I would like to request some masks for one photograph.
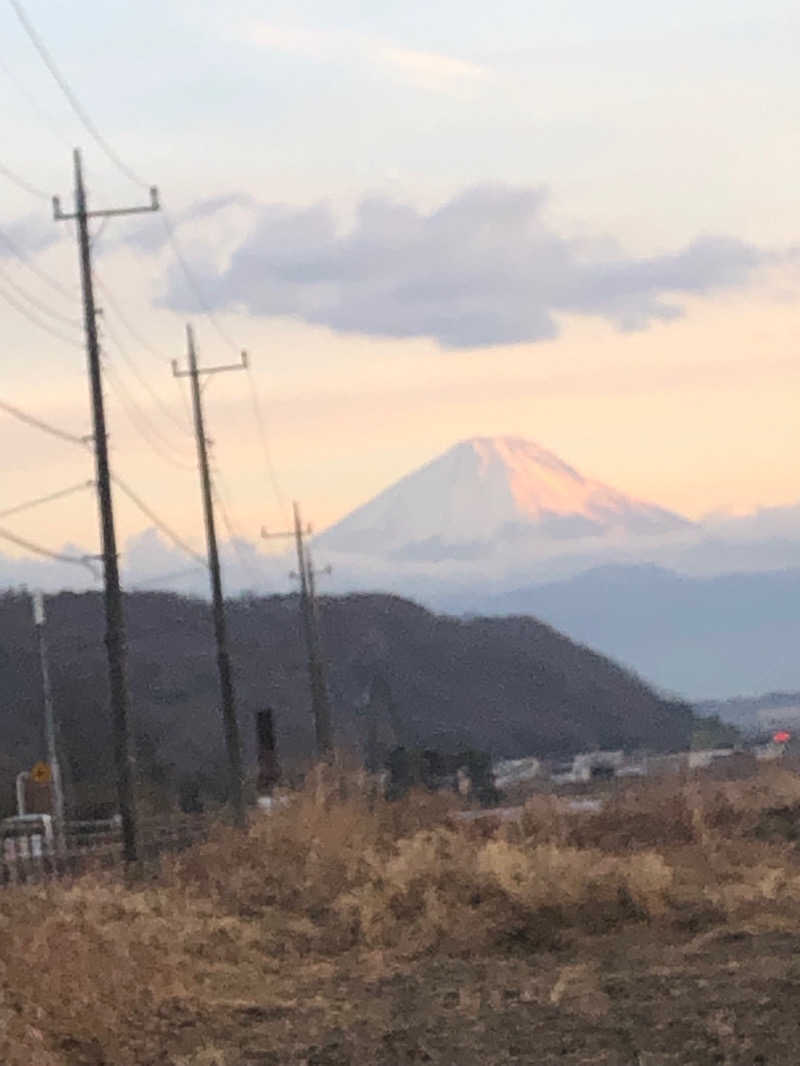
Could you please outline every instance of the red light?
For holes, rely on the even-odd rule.
[[[774,734],[773,738],[774,742],[779,743],[785,743],[789,741],[790,737],[790,733],[786,731],[779,731]]]

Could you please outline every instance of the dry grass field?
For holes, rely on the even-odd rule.
[[[570,812],[553,797],[533,797],[518,821],[458,821],[450,799],[420,795],[392,804],[368,799],[347,777],[321,776],[270,816],[254,814],[246,835],[220,827],[209,840],[145,873],[132,886],[105,872],[47,886],[10,888],[0,892],[0,1062],[5,1066],[358,1066],[436,1063],[458,1066],[513,1063],[629,1066],[794,1064],[800,1060],[800,775],[773,767],[745,780],[725,782],[686,778],[636,782],[611,795],[601,812]]]

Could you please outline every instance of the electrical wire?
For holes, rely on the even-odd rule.
[[[117,350],[134,376],[153,402],[167,418],[183,432],[193,436],[193,431],[184,424],[166,405],[144,375],[139,369],[127,348],[124,346],[106,318],[103,320],[105,331],[113,342]]]
[[[52,336],[66,344],[82,350],[83,346],[80,341],[63,333],[45,321],[41,320],[16,298],[0,287],[0,297],[32,323]]]
[[[81,437],[62,430],[57,427],[51,425],[4,401],[0,400],[0,408],[8,414],[22,422],[65,441],[85,446],[92,440],[91,436]]]
[[[80,565],[88,569],[96,579],[100,576],[92,563],[92,557],[88,555],[80,556],[69,555],[52,551],[2,528],[0,528],[0,538],[4,539],[38,555],[57,561]]]
[[[17,77],[10,66],[0,56],[0,69],[16,90],[19,95],[23,97],[42,122],[57,138],[63,144],[71,149],[72,145],[57,122],[41,107],[37,99]]]
[[[104,300],[112,309],[115,314],[132,338],[160,362],[169,361],[168,357],[153,346],[131,322],[120,306],[109,287],[94,269],[94,279],[97,286],[104,295]]]
[[[106,156],[119,171],[136,185],[146,188],[151,187],[135,171],[124,162],[101,132],[79,100],[69,83],[58,67],[40,35],[33,25],[19,0],[8,0],[17,17],[39,56],[63,93],[74,113]],[[200,307],[224,342],[238,354],[240,350],[218,320],[190,268],[177,236],[175,229],[162,202],[160,214],[169,242],[190,286],[194,292]]]
[[[153,425],[126,389],[121,379],[113,372],[111,367],[105,366],[105,375],[116,397],[132,425],[153,451],[157,455],[166,462],[176,468],[185,472],[194,472],[194,467],[189,465],[174,457],[168,449],[172,446],[165,444]]]
[[[49,286],[71,300],[77,295],[75,290],[71,291],[57,279],[37,265],[29,256],[5,231],[0,230],[0,243],[4,244],[18,260]]]
[[[272,460],[268,439],[266,423],[249,361],[246,369],[254,415],[262,448],[267,475],[272,487],[280,511],[288,512],[288,500],[278,480]]]
[[[102,134],[82,105],[66,78],[59,69],[41,37],[31,22],[19,0],[8,0],[38,55],[61,90],[78,119],[114,166],[134,184],[147,188],[148,184],[141,179],[120,157]]]
[[[218,505],[229,539],[242,569],[251,583],[255,586],[259,584],[260,578],[242,547],[242,543],[245,539],[231,518],[226,501],[227,491],[223,489],[221,473],[218,468],[213,471],[212,482],[212,490],[215,500]]]
[[[190,546],[163,521],[158,516],[118,475],[111,473],[112,480],[128,497],[156,526],[162,532],[166,535],[175,546],[191,557],[199,562],[205,567],[207,563],[205,559]]]
[[[0,276],[6,285],[19,297],[27,302],[38,313],[50,317],[60,324],[65,325],[80,332],[82,325],[79,319],[67,316],[49,306],[30,293],[10,277],[6,271],[0,268]]]
[[[21,512],[78,493],[94,486],[94,481],[88,480],[59,491],[30,500],[11,508],[0,511],[0,518],[5,518]]]
[[[48,193],[29,182],[24,178],[0,162],[0,173],[20,189],[37,199],[50,201],[51,197]]]
[[[173,380],[174,380],[180,396],[183,406],[185,415],[188,423],[194,427],[194,418],[185,389],[181,386],[181,380],[179,376],[173,374]]]
[[[225,344],[238,356],[241,354],[241,347],[237,346],[220,322],[213,311],[188,263],[187,259],[178,239],[176,230],[164,206],[162,198],[160,215],[171,247],[188,283],[194,294],[200,309],[207,318]]]

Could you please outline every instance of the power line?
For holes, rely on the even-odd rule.
[[[206,566],[206,560],[190,546],[163,521],[158,516],[125,482],[116,475],[112,473],[111,477],[114,482],[143,513],[171,540],[174,545],[199,562]]]
[[[111,307],[116,316],[127,330],[133,339],[160,361],[169,362],[169,360],[163,352],[159,352],[141,333],[131,322],[127,316],[122,310],[118,302],[105,282],[98,275],[95,270],[95,280],[97,285],[103,293],[105,302]]]
[[[133,183],[143,187],[149,187],[147,183],[124,162],[101,132],[79,100],[67,80],[58,67],[40,35],[31,22],[19,0],[9,0],[22,26],[43,62],[63,93],[74,113],[113,165]],[[161,216],[169,242],[190,286],[194,292],[200,307],[224,342],[238,354],[240,350],[216,317],[189,266],[181,247],[174,227],[162,204]],[[27,187],[36,196],[40,191]],[[15,174],[13,178],[23,182],[23,187],[27,186],[23,179],[18,179]]]
[[[0,511],[0,518],[5,518],[21,512],[68,496],[93,487],[95,482],[88,480],[64,489],[25,502],[8,509]]]
[[[39,118],[58,139],[63,144],[71,149],[71,144],[56,121],[41,107],[37,99],[17,77],[10,66],[0,56],[0,69],[18,92],[26,101]]]
[[[47,69],[58,85],[77,117],[110,161],[133,183],[148,188],[146,183],[122,160],[102,134],[80,102],[67,80],[59,69],[41,37],[31,22],[19,0],[9,0],[19,21]]]
[[[38,266],[18,244],[5,232],[0,229],[0,240],[18,260],[49,286],[71,300],[75,298],[76,293],[70,290],[58,280]]]
[[[168,449],[172,446],[165,442],[146,415],[137,404],[125,387],[121,379],[115,374],[110,366],[106,365],[105,370],[106,377],[123,409],[134,428],[155,454],[174,467],[185,472],[194,472],[194,468],[173,456]]]
[[[121,307],[106,283],[95,273],[95,279],[99,288],[103,292],[105,300],[121,323],[133,339],[153,356],[158,362],[169,362],[167,356],[156,348],[133,324]],[[163,408],[170,418],[178,424],[181,429],[188,429],[189,433],[194,434],[191,427],[192,419],[187,397],[176,377],[176,385],[182,401],[186,422],[186,426],[178,419],[167,408]],[[160,399],[159,406],[163,406]]]
[[[0,287],[0,297],[32,323],[55,338],[71,346],[82,350],[83,346],[80,341],[63,333],[45,321],[40,319],[15,297]]]
[[[50,197],[45,191],[32,184],[2,163],[0,163],[0,173],[20,189],[35,198],[49,201]]]
[[[192,434],[191,430],[186,427],[182,422],[165,404],[144,375],[139,369],[127,348],[123,345],[115,331],[110,327],[106,318],[104,322],[105,330],[114,343],[116,348],[139,383],[162,413],[170,420],[183,432]]]
[[[189,265],[178,239],[176,231],[162,203],[161,219],[171,247],[188,283],[196,298],[200,308],[225,344],[238,356],[241,350],[236,344],[221,324],[213,311]]]
[[[0,268],[0,276],[16,295],[26,301],[40,314],[47,316],[62,324],[80,331],[81,327],[80,320],[63,314],[43,302],[29,292],[10,277],[7,272]]]
[[[91,441],[91,436],[81,437],[62,430],[39,419],[4,401],[0,400],[0,408],[8,414],[22,422],[65,441],[85,446]]]
[[[288,510],[288,501],[279,483],[272,460],[268,439],[266,424],[257,389],[249,362],[247,375],[254,414],[262,448],[267,474],[280,510]]]
[[[193,419],[192,413],[188,397],[185,390],[181,386],[179,377],[173,375],[174,380],[184,408],[184,412],[188,421],[191,425]]]
[[[107,284],[95,273],[95,278],[100,289],[103,293],[105,301],[111,308],[117,318],[133,339],[154,357],[159,362],[169,362],[168,358],[163,351],[159,351],[138,329],[122,309]],[[144,385],[154,398],[161,409],[179,428],[193,435],[193,431],[191,427],[192,419],[186,396],[175,378],[182,401],[186,421],[185,425],[166,407],[158,396],[152,392],[149,385]],[[116,336],[116,344],[124,354],[122,346]]]
[[[96,579],[99,576],[91,561],[93,557],[88,555],[78,556],[64,554],[52,551],[2,528],[0,528],[0,538],[4,539],[38,555],[62,562],[79,565],[88,569]]]
[[[256,571],[247,555],[243,550],[241,542],[245,540],[240,530],[231,518],[225,497],[230,495],[222,486],[222,477],[218,466],[213,473],[212,487],[215,499],[219,506],[223,521],[233,548],[241,567],[253,585],[257,585],[261,577]]]

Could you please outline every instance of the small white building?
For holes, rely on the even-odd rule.
[[[734,754],[735,749],[731,748],[724,748],[722,749],[707,749],[696,751],[690,751],[688,754],[688,767],[690,770],[695,769],[705,769],[709,767],[717,760],[729,757]]]
[[[494,764],[493,773],[496,787],[502,789],[527,782],[535,779],[541,775],[541,761],[533,756],[519,759],[503,759]]]

